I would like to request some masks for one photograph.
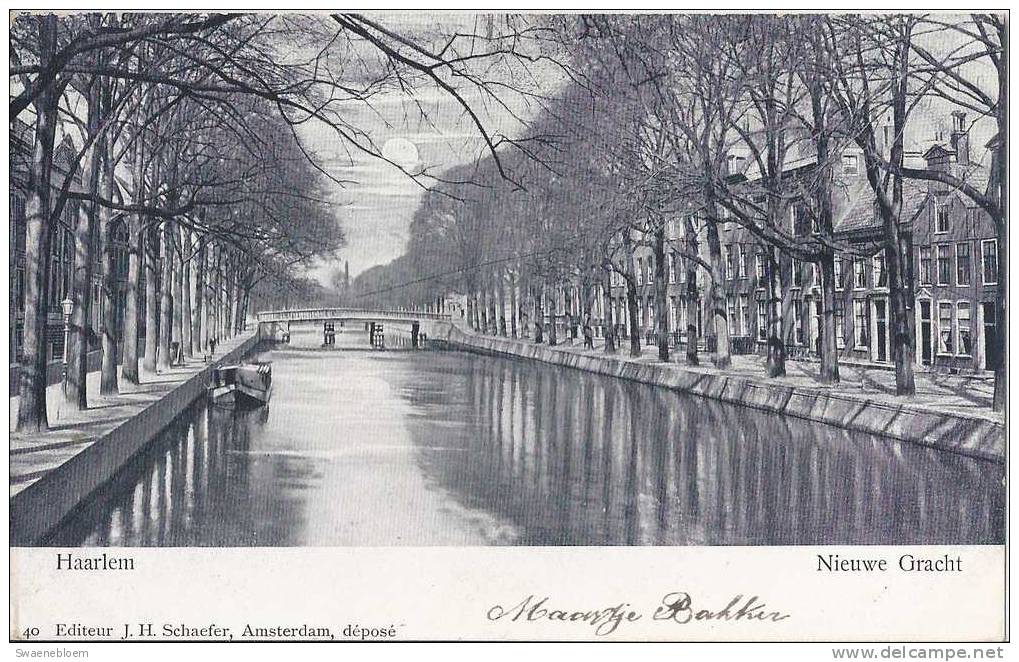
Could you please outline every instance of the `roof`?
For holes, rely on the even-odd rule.
[[[923,158],[926,160],[933,157],[950,156],[955,155],[955,150],[947,148],[943,145],[939,143],[933,145],[923,153]]]
[[[836,233],[847,233],[878,228],[882,226],[882,221],[876,209],[876,198],[868,183],[863,179],[849,191],[847,207],[833,221],[833,228]],[[925,181],[903,179],[903,195],[901,221],[906,222],[911,221],[927,201],[929,188]]]
[[[800,155],[791,158],[788,152],[782,166],[782,173],[789,173],[804,167],[815,165],[817,161],[816,154]],[[741,175],[751,182],[761,178],[760,169],[755,159],[750,159],[747,166]]]

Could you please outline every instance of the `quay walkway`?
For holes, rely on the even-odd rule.
[[[40,433],[14,433],[20,397],[10,397],[10,449],[9,453],[11,544],[33,544],[95,489],[110,479],[123,464],[205,390],[215,366],[238,361],[258,343],[258,329],[220,341],[214,358],[208,362],[199,357],[186,359],[184,364],[157,374],[143,371],[140,384],[133,385],[121,379],[121,393],[99,397],[99,372],[88,373],[90,408],[83,411],[73,409],[63,401],[60,383],[46,389],[50,429]]]
[[[923,372],[916,373],[917,395],[906,398],[894,394],[894,373],[889,370],[859,365],[840,365],[841,383],[832,386],[819,383],[817,363],[787,360],[787,376],[769,379],[765,373],[763,356],[734,356],[732,366],[722,371],[712,365],[710,355],[701,354],[701,366],[686,366],[683,353],[674,353],[669,364],[658,361],[656,346],[646,346],[641,357],[630,358],[626,344],[613,355],[605,355],[601,342],[592,349],[583,348],[581,339],[577,344],[537,345],[532,339],[482,335],[456,322],[441,336],[452,346],[470,351],[528,358],[654,385],[745,406],[1000,462],[1005,461],[1005,416],[992,410],[993,378],[982,376],[947,375]]]

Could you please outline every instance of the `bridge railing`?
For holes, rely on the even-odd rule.
[[[447,321],[451,319],[451,314],[409,310],[380,310],[365,308],[340,308],[319,308],[261,311],[256,313],[256,319],[261,322],[303,321],[325,319],[354,318],[416,320],[432,320]]]

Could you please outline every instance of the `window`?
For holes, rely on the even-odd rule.
[[[794,343],[797,345],[804,345],[804,323],[802,305],[803,307],[803,302],[793,302],[794,324]]]
[[[936,203],[936,220],[935,233],[947,233],[949,230],[949,208],[946,204],[940,203]]]
[[[799,260],[795,259],[791,259],[792,279],[792,287],[796,288],[798,287],[802,287],[803,283],[802,263]]]
[[[869,318],[867,302],[863,300],[853,300],[853,307],[854,335],[854,349],[866,349],[869,345]]]
[[[669,329],[673,331],[678,330],[677,323],[678,323],[677,306],[678,305],[676,296],[670,296],[669,303],[670,301],[669,310]]]
[[[762,251],[757,251],[755,255],[755,272],[758,283],[758,287],[763,287],[763,283],[765,278],[764,255]]]
[[[835,323],[836,343],[837,349],[843,349],[845,346],[845,334],[844,319],[845,315],[844,304],[842,301],[836,301],[834,313]]]
[[[808,208],[803,203],[796,203],[792,205],[792,210],[793,236],[798,237],[808,236],[812,230],[812,224]]]
[[[728,327],[730,335],[739,335],[738,320],[736,313],[736,300],[732,297],[727,297],[728,319]]]
[[[971,313],[971,307],[969,302],[962,301],[957,304],[956,324],[959,355],[969,356],[972,355]]]
[[[746,279],[748,270],[747,267],[747,255],[743,244],[738,244],[738,251],[739,256],[738,267],[738,274],[740,279]]]
[[[919,281],[921,285],[929,285],[932,283],[931,276],[932,260],[931,247],[922,245],[919,249]]]
[[[742,336],[743,335],[749,336],[751,332],[750,329],[750,314],[747,295],[739,295],[739,301],[741,329]]]
[[[953,305],[949,302],[940,302],[938,305],[938,354],[953,354],[953,342],[952,313]]]
[[[861,290],[866,288],[866,266],[864,260],[861,258],[857,258],[853,260],[854,276],[854,289]]]
[[[997,239],[983,240],[981,243],[982,265],[983,284],[995,284],[998,282]]]
[[[767,317],[766,302],[758,300],[756,303],[757,311],[757,339],[760,341],[766,341],[767,337]]]
[[[811,275],[811,287],[819,288],[821,284],[821,271],[819,265],[810,262],[809,267]]]
[[[648,257],[646,264],[647,268],[647,283],[654,283],[654,261],[652,257]]]
[[[668,282],[671,284],[676,282],[676,268],[675,253],[669,253],[668,256],[667,268],[668,270]]]
[[[888,287],[887,276],[887,271],[885,265],[885,257],[883,253],[878,253],[873,258],[873,282],[875,283],[875,287]]]
[[[951,281],[951,247],[948,245],[937,245],[937,285],[949,285]]]
[[[848,175],[855,175],[859,174],[859,156],[852,154],[844,154],[842,157],[842,164],[843,172]]]
[[[834,278],[835,288],[837,291],[842,290],[844,286],[843,277],[843,261],[841,256],[834,256]]]
[[[971,283],[971,265],[970,242],[956,243],[956,284],[960,286],[969,286]]]
[[[726,279],[731,280],[734,278],[735,270],[735,256],[731,245],[727,245],[725,248],[725,259]]]
[[[647,299],[647,316],[648,328],[654,328],[655,322],[655,309],[653,297],[649,296]]]
[[[643,258],[636,258],[637,264],[636,275],[637,285],[643,285],[643,268],[644,270]]]

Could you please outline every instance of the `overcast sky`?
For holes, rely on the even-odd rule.
[[[328,127],[309,125],[301,132],[305,144],[314,150],[333,177],[357,183],[331,186],[330,197],[337,203],[336,215],[345,232],[348,244],[335,263],[321,263],[312,268],[312,274],[326,284],[331,271],[349,261],[351,277],[375,265],[386,263],[404,253],[411,219],[423,193],[422,186],[386,162],[361,153],[351,153]],[[430,168],[436,174],[456,165],[473,161],[484,147],[480,134],[460,105],[445,92],[433,87],[413,91],[413,96],[395,93],[373,99],[371,108],[351,106],[352,116],[346,119],[369,134],[386,156],[411,170]],[[476,92],[462,94],[491,132],[518,136],[523,126],[512,116],[529,117],[538,110],[518,95],[502,92],[499,99],[510,107],[512,114]],[[475,31],[475,16],[467,14],[450,15],[428,13],[424,15],[377,15],[373,17],[388,28],[407,34],[435,33],[455,25],[464,31]],[[549,92],[559,87],[554,74],[545,71]]]

